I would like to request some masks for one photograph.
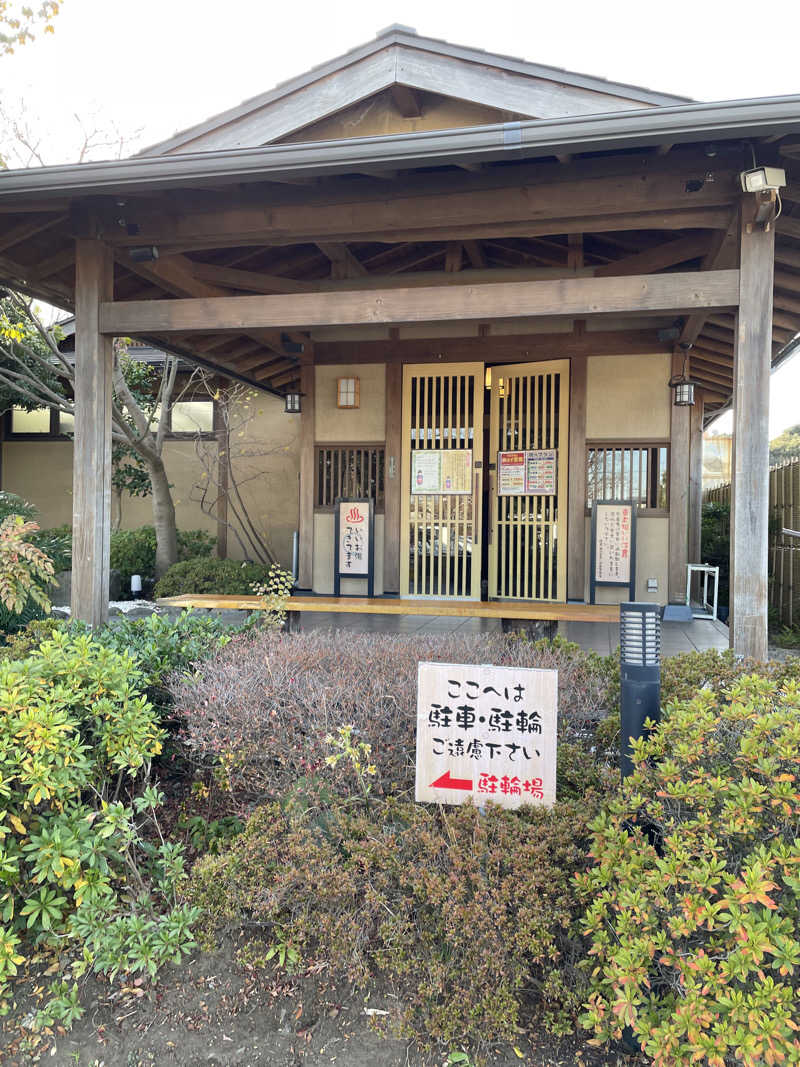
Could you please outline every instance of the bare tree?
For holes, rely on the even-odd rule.
[[[148,473],[151,485],[156,543],[156,577],[161,576],[177,559],[177,537],[174,505],[163,457],[163,450],[178,370],[178,358],[167,356],[157,389],[145,395],[131,386],[124,375],[128,344],[119,340],[114,343],[113,372],[112,439],[129,447],[141,461]],[[11,292],[5,299],[10,302],[20,320],[31,326],[29,332],[0,325],[0,387],[26,405],[53,408],[74,415],[75,364],[59,348],[55,330],[44,325],[29,299]]]
[[[215,432],[212,439],[198,432],[195,439],[195,449],[199,460],[200,472],[189,497],[199,505],[203,513],[223,524],[236,540],[245,556],[265,564],[277,562],[267,531],[258,525],[247,499],[246,487],[255,482],[263,486],[270,473],[268,459],[287,448],[286,444],[271,447],[258,439],[254,425],[261,413],[257,407],[258,395],[255,390],[239,383],[213,387],[207,376],[200,375],[194,396],[201,381],[215,401],[217,414]]]

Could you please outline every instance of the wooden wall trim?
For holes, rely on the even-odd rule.
[[[395,361],[387,364],[385,389],[386,423],[384,498],[384,591],[400,593],[400,543],[401,501],[403,480],[402,431],[403,408],[402,363]]]
[[[299,483],[299,535],[298,588],[311,591],[313,583],[314,503],[315,474],[314,470],[316,426],[315,421],[315,371],[313,351],[309,345],[301,358],[300,377],[301,407]]]
[[[668,599],[669,603],[684,603],[685,592],[688,557],[689,476],[690,460],[690,408],[676,406],[672,402],[671,411],[669,496],[669,536]],[[684,352],[677,349],[672,358],[672,375],[681,374],[684,364]]]
[[[585,593],[586,556],[585,547],[586,463],[587,366],[587,356],[583,354],[572,356],[570,363],[570,403],[567,548],[567,599],[583,601]]]

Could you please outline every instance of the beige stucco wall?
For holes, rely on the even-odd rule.
[[[343,365],[320,365],[315,368],[315,434],[317,443],[379,443],[385,440],[385,364],[347,364]],[[338,409],[337,404],[337,379],[342,377],[358,377],[360,382],[360,407],[356,409]]]
[[[636,543],[636,601],[667,603],[669,523],[668,517],[647,517],[637,518]],[[614,604],[629,601],[629,591],[627,587],[602,587],[596,587],[596,602],[600,604]],[[585,523],[586,575],[584,598],[588,603],[589,593],[591,534],[591,519],[587,517]],[[657,580],[657,591],[647,592],[648,578]]]
[[[293,531],[297,528],[299,509],[299,418],[283,414],[283,401],[269,395],[255,392],[242,403],[249,405],[231,416],[234,432],[231,445],[232,467],[251,519],[283,566],[291,567]],[[42,527],[72,523],[72,443],[68,441],[4,441],[2,445],[2,488],[20,495],[38,508]],[[216,518],[203,513],[198,500],[198,487],[202,482],[203,465],[197,457],[194,440],[170,440],[165,443],[164,457],[176,511],[177,526],[182,529],[204,529],[216,534]],[[127,529],[153,524],[151,498],[136,499],[123,495],[121,527]],[[252,557],[253,552],[228,531],[228,555],[234,558]],[[217,449],[212,440],[203,444],[211,453],[212,463]]]
[[[613,440],[636,439],[646,441],[670,439],[670,391],[667,383],[670,377],[671,357],[669,353],[654,355],[596,356],[587,360],[587,440]]]

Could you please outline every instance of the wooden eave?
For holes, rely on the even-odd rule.
[[[579,238],[583,273],[616,276],[725,269],[737,264],[729,232],[740,197],[734,176],[749,165],[750,151],[738,137],[715,142],[715,156],[708,156],[705,142],[576,153],[567,161],[519,156],[478,163],[468,156],[462,166],[419,160],[417,167],[371,176],[360,171],[328,174],[300,184],[266,179],[197,188],[193,183],[111,194],[108,186],[57,195],[58,173],[43,198],[46,174],[39,171],[27,197],[17,185],[12,196],[3,196],[5,175],[0,175],[0,281],[68,309],[74,306],[74,237],[99,236],[114,247],[116,262],[116,301],[336,291],[576,276],[572,252]],[[148,335],[144,340],[222,374],[280,395],[298,386],[300,345],[312,345],[321,360],[351,348],[366,358],[403,358],[396,329],[377,341],[369,330],[342,344],[316,336],[314,331],[261,331]],[[777,229],[773,332],[775,362],[788,356],[800,327],[800,136],[780,132],[756,144],[760,160],[784,166],[789,176]],[[727,312],[679,314],[679,327],[692,342],[690,374],[708,393],[707,411],[713,415],[727,403],[732,391],[734,317]],[[488,321],[481,337],[485,352],[546,344],[560,345],[559,351],[606,351],[622,342],[618,331],[559,333],[511,339],[504,332],[487,348]],[[632,335],[644,351],[665,350],[656,333],[665,323],[663,316],[642,320]],[[130,248],[156,244],[161,254],[153,263],[134,263]],[[471,343],[466,336],[434,343],[438,352]],[[406,343],[422,358],[423,342]],[[325,145],[307,147],[323,160]]]

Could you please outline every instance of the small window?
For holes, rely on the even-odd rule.
[[[384,510],[384,446],[346,446],[335,445],[317,447],[315,508],[319,511],[333,510],[337,497],[368,497],[374,500],[377,513]]]
[[[341,378],[337,379],[337,408],[359,408],[360,402],[360,383],[358,378],[354,377],[352,378]]]
[[[589,445],[587,449],[587,507],[591,508],[593,500],[632,500],[640,509],[668,510],[669,474],[669,446],[665,443],[641,444],[597,442]]]
[[[11,415],[11,434],[36,434],[49,435],[51,431],[51,412],[49,408],[38,408],[28,411],[20,407],[13,407]]]
[[[74,415],[71,413],[61,411],[58,416],[59,420],[59,431],[62,435],[74,433]]]
[[[176,433],[211,433],[213,429],[213,400],[201,401],[179,401],[173,404],[171,414],[171,432]]]

